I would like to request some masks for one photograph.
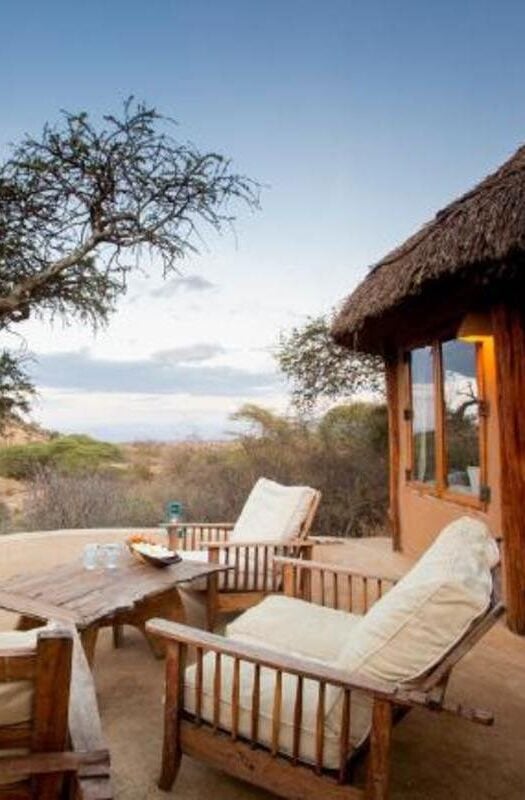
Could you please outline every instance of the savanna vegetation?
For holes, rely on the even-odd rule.
[[[187,519],[204,521],[235,520],[254,482],[261,475],[286,483],[306,483],[319,488],[324,494],[315,529],[326,534],[358,536],[373,533],[383,525],[386,503],[386,456],[387,424],[385,407],[379,404],[353,403],[333,407],[319,419],[286,418],[254,405],[245,406],[234,415],[235,422],[242,424],[243,432],[228,442],[218,443],[187,442],[175,444],[140,442],[119,447],[83,437],[59,437],[41,445],[25,445],[0,449],[0,474],[25,479],[27,488],[20,511],[10,515],[4,510],[4,530],[22,529],[27,530],[79,527],[122,526],[153,526],[161,521],[167,501],[176,499],[183,503]]]

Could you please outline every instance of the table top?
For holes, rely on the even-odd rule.
[[[125,553],[121,556],[118,568],[113,570],[105,569],[86,570],[80,559],[43,571],[18,575],[0,584],[0,608],[41,619],[54,619],[72,622],[80,629],[121,611],[131,610],[139,601],[159,594],[179,584],[229,569],[226,565],[221,565],[185,560],[163,568],[159,568],[143,563],[129,553]]]

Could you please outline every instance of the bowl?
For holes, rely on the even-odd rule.
[[[179,562],[183,559],[181,557],[178,553],[174,552],[169,555],[157,555],[141,551],[136,547],[142,544],[155,544],[152,542],[134,540],[126,542],[132,555],[139,560],[143,562],[159,568],[166,567]]]

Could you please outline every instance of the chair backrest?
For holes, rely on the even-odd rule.
[[[485,524],[475,519],[464,517],[447,527],[411,570],[366,614],[341,652],[338,661],[339,667],[365,677],[393,684],[415,681],[433,668],[461,641],[476,622],[484,617],[491,608],[494,599],[492,573],[499,561],[498,547]]]
[[[260,478],[255,484],[231,533],[230,541],[240,543],[244,541],[273,541],[283,544],[295,538],[307,535],[320,501],[320,492],[308,486],[285,486],[265,478]]]
[[[27,753],[27,776],[32,775],[31,758],[40,758],[43,753],[56,753],[66,749],[68,742],[68,717],[73,641],[72,633],[51,628],[42,628],[35,631],[0,633],[0,798],[16,796],[14,786],[20,785],[20,775],[15,781],[9,774],[9,762]],[[61,796],[63,777],[60,773],[40,774],[35,767],[29,797],[41,798],[57,798]]]

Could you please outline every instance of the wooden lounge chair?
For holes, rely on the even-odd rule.
[[[221,563],[234,568],[199,585],[192,585],[191,590],[200,592],[205,600],[208,630],[213,630],[218,614],[242,611],[259,602],[265,595],[279,591],[282,584],[281,570],[274,570],[273,560],[275,555],[309,557],[315,541],[308,537],[321,497],[320,492],[309,487],[283,486],[262,477],[255,484],[236,523],[167,524],[170,547],[190,560],[205,559],[213,563]]]
[[[67,628],[49,626],[35,631],[0,633],[0,797],[9,800],[111,800],[112,796],[109,772],[109,754],[102,735],[93,682],[82,646],[75,631]]]
[[[282,559],[285,596],[269,597],[237,619],[223,637],[160,620],[149,621],[150,630],[167,641],[165,729],[160,787],[168,791],[176,777],[183,753],[290,800],[324,797],[328,800],[385,800],[388,796],[392,726],[415,707],[457,716],[486,726],[494,722],[491,713],[447,701],[446,692],[450,671],[504,612],[500,592],[498,557],[473,552],[480,578],[472,594],[460,571],[470,567],[458,561],[463,531],[455,529],[434,546],[399,583],[381,576],[361,575],[346,567],[294,559]],[[420,610],[409,625],[398,625],[399,613],[419,595]],[[443,547],[455,539],[454,567],[444,566]],[[355,767],[361,758],[367,757],[366,779],[357,782]],[[462,596],[453,613],[449,601],[456,591]],[[345,663],[358,655],[361,660],[359,671]],[[429,563],[434,576],[431,592],[427,592]],[[399,677],[387,681],[381,674],[386,668]],[[195,654],[195,663],[185,668],[189,651]],[[378,631],[384,636],[382,646],[377,648]],[[413,648],[407,647],[406,636],[412,637]],[[428,625],[433,613],[437,628]],[[354,619],[357,609],[366,616]],[[327,654],[322,661],[316,648]],[[295,614],[296,626],[289,626]]]

